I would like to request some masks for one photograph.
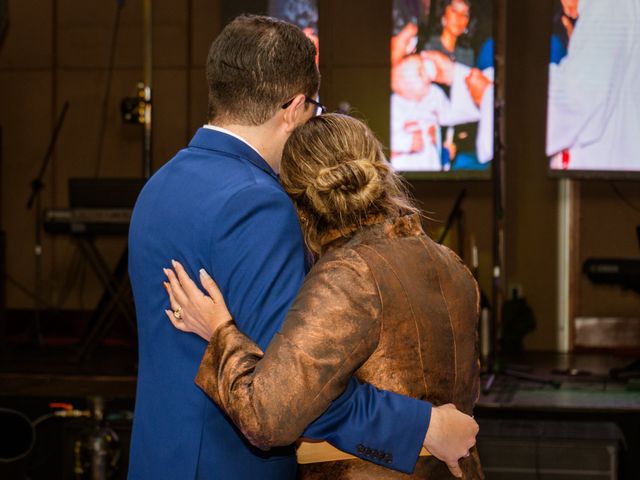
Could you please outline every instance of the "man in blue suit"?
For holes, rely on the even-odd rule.
[[[213,43],[206,63],[209,86],[209,124],[198,130],[191,142],[149,180],[137,201],[130,227],[129,264],[139,327],[139,372],[129,471],[129,479],[295,479],[296,463],[293,446],[264,452],[252,447],[223,413],[193,382],[207,343],[195,335],[185,335],[174,329],[163,312],[170,307],[161,286],[170,259],[178,259],[192,276],[202,267],[213,274],[239,327],[264,350],[279,327],[306,274],[304,244],[294,208],[278,181],[277,173],[283,146],[292,131],[314,114],[320,78],[315,61],[315,47],[297,27],[275,19],[251,16],[234,19]],[[477,426],[471,418],[450,407],[433,407],[428,403],[379,390],[352,380],[343,395],[305,431],[305,436],[329,441],[342,450],[396,470],[411,473],[423,444],[457,473],[457,461],[475,441]]]

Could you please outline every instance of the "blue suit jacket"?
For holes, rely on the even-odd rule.
[[[138,198],[131,222],[129,244],[129,268],[136,306],[139,332],[139,370],[129,472],[129,479],[295,479],[296,462],[292,446],[263,452],[251,446],[218,407],[195,386],[194,379],[207,343],[193,334],[185,334],[173,328],[163,312],[170,307],[162,283],[165,279],[162,269],[169,266],[172,258],[181,261],[192,277],[203,267],[215,278],[240,329],[264,349],[280,326],[305,276],[305,249],[294,208],[269,165],[247,144],[227,134],[203,128],[195,135],[188,148],[181,151],[149,180]],[[412,471],[430,416],[430,404],[376,389],[352,380],[347,390],[304,434],[310,437],[327,439],[343,450],[361,456],[362,446],[392,454],[393,462],[386,466],[403,471]]]

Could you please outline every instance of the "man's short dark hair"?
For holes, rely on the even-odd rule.
[[[211,45],[207,61],[206,70],[209,89],[209,120],[219,123],[235,123],[245,125],[261,125],[274,115],[279,107],[299,93],[313,97],[318,91],[320,79],[316,63],[316,48],[298,27],[283,21],[269,17],[248,15],[238,17],[227,25]]]

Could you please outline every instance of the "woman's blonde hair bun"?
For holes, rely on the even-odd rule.
[[[357,159],[353,160],[347,160],[330,167],[325,167],[319,170],[317,175],[308,186],[306,193],[309,200],[317,212],[325,216],[343,215],[364,211],[379,198],[383,191],[383,187],[379,171],[370,159]]]
[[[347,234],[378,217],[392,217],[418,211],[408,198],[400,178],[393,173],[385,157],[382,146],[373,133],[363,122],[352,117],[338,114],[327,114],[312,118],[294,131],[285,145],[281,163],[280,178],[283,186],[293,200],[298,212],[307,246],[316,254],[320,252],[323,239],[330,237],[332,232],[337,231]]]

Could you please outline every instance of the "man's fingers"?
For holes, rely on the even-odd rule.
[[[203,267],[199,272],[200,274],[200,280],[202,285],[205,289],[214,302],[214,303],[218,303],[223,302],[224,299],[220,290],[216,283],[206,271]]]
[[[462,471],[459,465],[459,459],[465,457],[476,442],[475,436],[478,431],[478,425],[472,417],[458,410],[454,404],[449,404],[433,407],[431,421],[424,442],[425,447],[437,458],[445,463],[452,474],[458,478],[462,477]]]
[[[447,465],[448,468],[452,474],[453,475],[457,478],[461,478],[462,476],[462,470],[461,470],[458,462],[454,462],[448,462]]]
[[[191,299],[199,298],[202,294],[202,293],[195,283],[189,276],[184,268],[181,263],[173,259],[171,262],[182,287],[186,295]]]

